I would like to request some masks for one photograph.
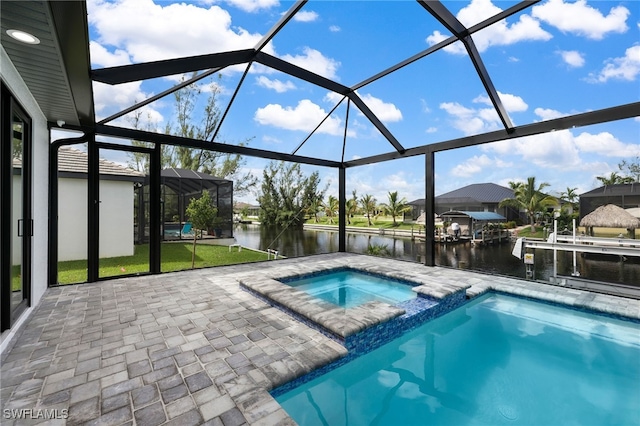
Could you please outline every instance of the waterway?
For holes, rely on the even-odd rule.
[[[338,251],[338,233],[333,231],[300,230],[292,229],[281,231],[250,224],[237,224],[233,232],[238,243],[246,247],[263,250],[270,249],[277,250],[279,254],[288,257],[297,257]],[[436,265],[480,271],[495,274],[522,278],[526,278],[526,268],[523,262],[511,254],[513,242],[488,246],[478,246],[474,247],[469,244],[436,244]],[[640,286],[640,263],[638,258],[626,261],[585,259],[579,253],[576,257],[576,269],[582,278],[606,282]],[[347,233],[346,249],[350,253],[366,253],[369,246],[377,245],[386,246],[393,258],[421,263],[425,254],[425,243],[417,240],[372,234],[357,234]],[[553,253],[548,250],[535,250],[534,279],[548,281],[553,275]],[[574,270],[572,252],[558,252],[558,275],[570,276]]]

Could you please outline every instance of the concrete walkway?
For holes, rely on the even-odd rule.
[[[346,355],[346,348],[240,289],[238,282],[257,275],[274,276],[296,275],[302,270],[355,264],[375,268],[395,269],[410,277],[413,268],[421,274],[423,281],[433,280],[434,285],[450,282],[462,283],[470,297],[474,297],[492,288],[503,291],[575,305],[640,319],[640,301],[445,268],[427,268],[417,264],[352,254],[331,254],[270,262],[113,280],[98,283],[50,288],[11,350],[4,354],[0,375],[2,424],[77,424],[116,425],[203,424],[232,426],[245,424],[258,425],[295,424],[269,394],[269,390]]]

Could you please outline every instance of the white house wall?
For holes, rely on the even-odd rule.
[[[134,211],[133,199],[134,195],[133,182],[100,180],[100,222],[99,253],[101,258],[134,255],[134,229],[133,225]],[[58,249],[58,260],[63,261],[87,259],[87,179],[60,178],[58,185],[59,200],[58,231],[59,238]]]
[[[121,256],[130,256],[134,254],[134,191],[132,182],[100,180],[100,239],[99,249],[101,258]]]
[[[2,46],[0,46],[0,76],[9,89],[32,120],[32,180],[33,184],[32,197],[33,220],[32,257],[31,275],[32,273],[31,306],[37,305],[47,288],[48,225],[48,181],[49,151],[49,135],[46,118],[12,63]],[[28,314],[28,310],[13,326],[9,334],[3,334],[0,340],[0,352],[4,349],[5,345],[11,338],[11,333],[15,333]]]

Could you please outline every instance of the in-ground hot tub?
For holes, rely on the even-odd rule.
[[[417,284],[345,268],[343,269],[331,270],[299,278],[295,277],[280,280],[281,282],[313,296],[343,308],[352,308],[373,301],[379,301],[393,305],[413,299],[417,297],[417,293],[411,290]]]

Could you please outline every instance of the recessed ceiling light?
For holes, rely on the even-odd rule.
[[[31,44],[39,44],[40,40],[36,37],[26,32],[19,30],[11,29],[6,31],[9,36],[15,39],[24,43]]]

